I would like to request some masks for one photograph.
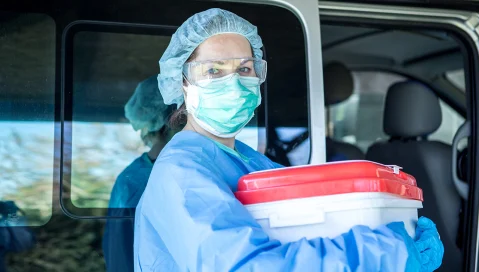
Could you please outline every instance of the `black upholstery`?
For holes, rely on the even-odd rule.
[[[365,160],[365,154],[357,147],[351,144],[335,140],[327,136],[326,141],[326,153],[327,161],[343,160]]]
[[[436,95],[425,86],[419,83],[411,81],[397,83],[391,86],[387,93],[384,112],[383,127],[386,134],[393,137],[415,137],[424,136],[432,133],[438,129],[442,121],[442,116],[439,101]]]
[[[424,197],[423,209],[419,209],[419,214],[432,219],[436,224],[445,248],[445,254],[442,267],[437,271],[461,271],[462,254],[456,243],[461,205],[461,199],[455,188],[452,178],[451,162],[452,158],[452,146],[436,141],[428,141],[423,138],[437,130],[441,123],[441,112],[438,99],[433,92],[423,85],[413,82],[402,82],[392,86],[387,93],[384,115],[384,129],[387,134],[392,137],[389,141],[376,143],[371,146],[366,155],[366,159],[386,164],[392,164],[402,166],[406,172],[412,175],[416,178],[419,187],[423,189]]]
[[[325,103],[326,107],[345,101],[352,95],[354,88],[353,78],[350,70],[344,65],[338,62],[331,62],[324,67],[324,81]],[[363,152],[356,146],[348,143],[338,141],[329,137],[326,137],[327,161],[338,160],[362,160],[365,156]]]
[[[324,81],[325,103],[326,106],[331,106],[338,103],[342,102],[346,100],[353,94],[354,88],[354,84],[352,75],[350,70],[344,65],[338,62],[332,62],[324,66]]]

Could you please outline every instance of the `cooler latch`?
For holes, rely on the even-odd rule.
[[[393,169],[394,174],[399,174],[401,169],[403,169],[402,167],[395,165],[388,165],[386,166],[392,169]]]

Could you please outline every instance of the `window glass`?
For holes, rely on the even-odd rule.
[[[333,133],[332,138],[341,141],[357,145],[365,153],[368,147],[375,141],[388,138],[383,131],[382,127],[385,95],[389,87],[396,82],[405,80],[405,78],[394,74],[379,72],[353,72],[354,86],[354,92],[348,100],[330,107],[330,122],[333,126]]]
[[[130,125],[126,124],[91,122],[73,122],[72,131],[71,184],[71,199],[74,205],[78,207],[85,207],[96,208],[107,207],[110,197],[110,193],[117,176],[131,163],[144,152],[148,150],[141,140],[140,135],[132,129]]]
[[[0,167],[0,226],[35,225],[42,225],[47,223],[51,216],[55,158],[54,153],[55,132],[54,113],[55,91],[55,23],[50,17],[40,14],[20,14],[0,12],[1,21],[0,26],[0,156],[1,160]],[[14,206],[21,209],[18,214]]]
[[[446,79],[447,79],[455,86],[459,89],[464,92],[465,90],[465,80],[464,69],[459,69],[457,70],[446,72]]]
[[[148,149],[142,141],[139,132],[135,132],[124,116],[124,106],[131,96],[139,83],[158,72],[157,62],[168,44],[170,36],[163,36],[145,35],[82,31],[75,34],[73,46],[73,88],[72,111],[71,134],[71,200],[74,205],[81,208],[108,208],[111,190],[118,175],[132,162]]]
[[[330,107],[330,122],[333,127],[333,138],[340,141],[350,143],[356,145],[364,152],[376,141],[387,140],[389,137],[383,132],[383,116],[386,93],[389,87],[397,82],[406,80],[407,79],[399,75],[383,72],[353,72],[354,82],[354,93],[347,101]],[[460,115],[444,102],[440,99],[440,104],[442,112],[442,122],[440,128],[435,132],[429,136],[429,139],[436,140],[451,144],[454,136],[457,130],[464,120]]]
[[[287,153],[287,156],[292,166],[305,165],[309,164],[310,152],[310,141],[309,137],[303,141],[297,143],[297,146]],[[294,140],[308,132],[308,128],[304,127],[305,128],[297,127],[282,127],[277,129],[278,137],[282,143],[289,143]]]
[[[440,99],[440,103],[442,114],[442,122],[438,130],[429,136],[429,140],[436,140],[441,141],[445,143],[452,144],[454,136],[459,128],[465,121],[463,117],[447,104]]]
[[[151,149],[141,141],[140,131],[135,132],[124,116],[124,106],[131,96],[139,83],[159,73],[158,61],[171,40],[169,36],[83,31],[75,34],[73,54],[73,88],[71,134],[71,201],[77,208],[104,208],[109,207],[110,195],[116,180],[122,171],[135,160]],[[246,128],[236,137],[256,150],[259,144],[258,137],[257,118],[254,118]]]

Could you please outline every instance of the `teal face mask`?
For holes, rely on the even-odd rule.
[[[230,138],[236,136],[246,125],[253,117],[255,109],[261,104],[260,83],[259,78],[253,77],[245,77],[234,74],[220,78],[208,80],[208,82],[203,82],[201,87],[189,85],[187,89],[187,94],[186,105],[188,113],[192,115],[196,122],[204,129],[217,137],[226,138]]]

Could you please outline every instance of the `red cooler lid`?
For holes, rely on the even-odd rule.
[[[422,189],[418,188],[414,177],[400,170],[399,166],[388,166],[368,161],[346,161],[314,165],[276,169],[251,173],[240,178],[237,191],[235,195],[239,201],[245,205],[300,198],[362,192],[380,192],[393,194],[401,197],[423,201]]]

